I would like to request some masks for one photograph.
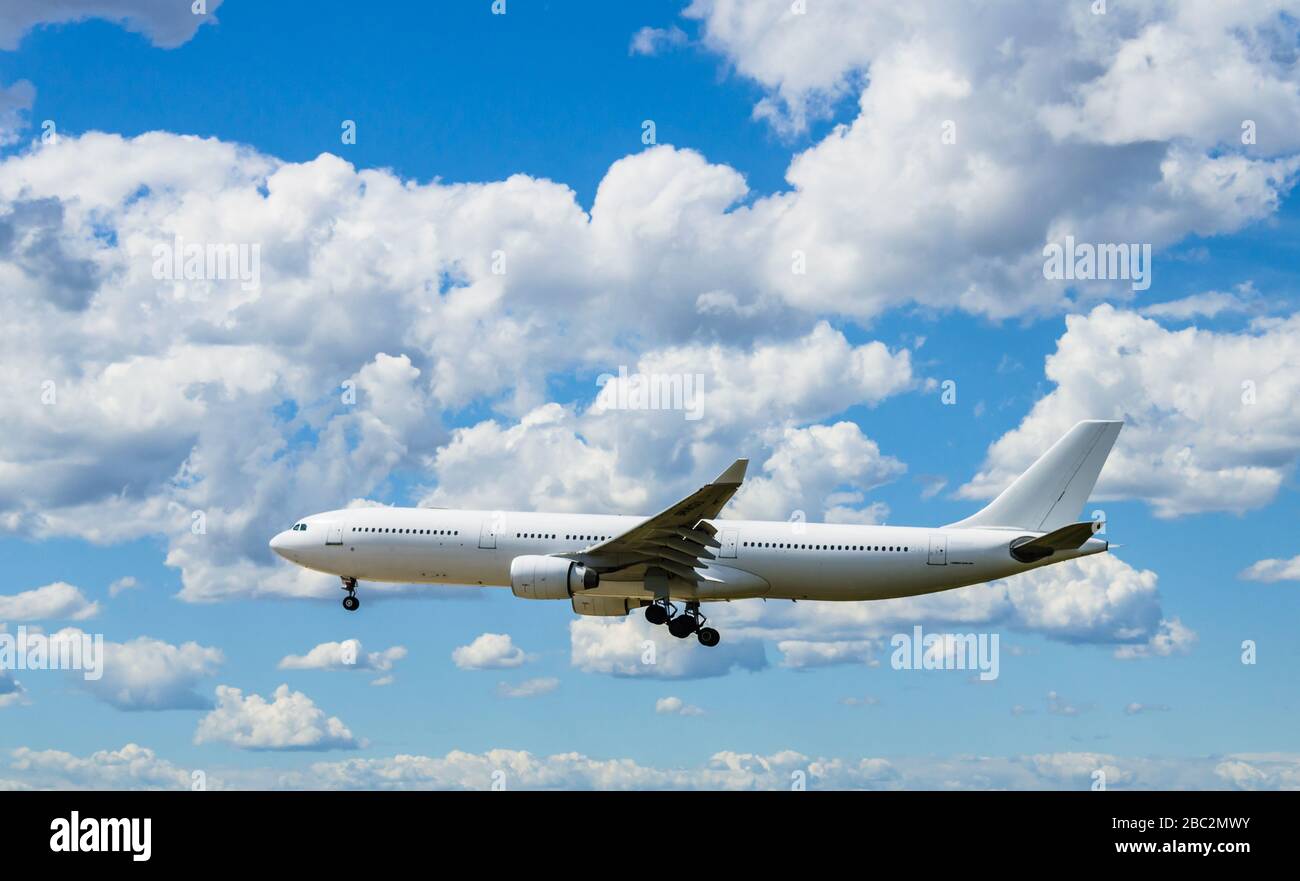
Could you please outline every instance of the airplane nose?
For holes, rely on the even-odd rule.
[[[286,534],[286,532],[281,532],[272,538],[269,543],[269,547],[280,556],[288,558],[284,552],[288,544]]]

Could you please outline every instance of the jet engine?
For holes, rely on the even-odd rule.
[[[599,584],[599,573],[580,563],[559,557],[539,555],[528,555],[513,558],[510,570],[512,592],[516,597],[531,599],[567,599],[576,593],[594,588]]]

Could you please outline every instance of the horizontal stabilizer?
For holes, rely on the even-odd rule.
[[[1092,537],[1095,525],[1091,522],[1078,522],[1061,528],[1036,538],[1012,545],[1011,555],[1021,562],[1032,562],[1048,557],[1059,551],[1077,549]]]

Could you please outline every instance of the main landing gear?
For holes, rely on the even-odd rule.
[[[359,607],[359,601],[356,595],[357,582],[356,578],[350,577],[342,577],[342,589],[347,591],[348,595],[343,599],[342,604],[345,609],[349,611],[356,611]]]
[[[717,646],[720,641],[720,635],[716,629],[704,626],[708,619],[699,612],[699,603],[695,601],[687,602],[685,612],[678,615],[676,606],[666,599],[656,601],[646,608],[645,615],[647,622],[656,625],[667,624],[670,633],[679,639],[683,639],[695,634],[700,644],[707,647]]]

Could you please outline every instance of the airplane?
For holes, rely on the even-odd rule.
[[[650,624],[666,625],[673,636],[716,647],[721,637],[701,611],[702,604],[751,598],[838,601],[867,601],[927,594],[1000,579],[1059,562],[1107,551],[1110,543],[1095,536],[1097,523],[1078,519],[1121,428],[1122,421],[1090,420],[1078,423],[989,504],[972,516],[939,528],[720,519],[719,514],[742,484],[749,460],[739,458],[713,481],[654,516],[372,507],[333,510],[304,518],[269,541],[273,552],[304,568],[341,576],[345,610],[357,611],[359,581],[510,587],[516,598],[569,601],[577,615],[624,616],[640,608]]]

